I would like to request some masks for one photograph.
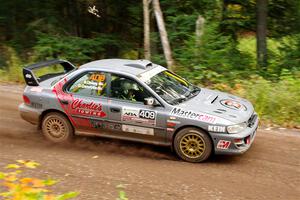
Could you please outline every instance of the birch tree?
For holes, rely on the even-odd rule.
[[[160,6],[159,0],[152,0],[153,7],[155,16],[156,17],[157,25],[159,30],[161,41],[163,48],[164,53],[168,68],[169,68],[171,71],[174,63],[172,56],[171,48],[169,42],[167,32],[166,30],[162,12]]]
[[[151,52],[150,35],[150,18],[149,5],[150,1],[148,0],[143,0],[143,5],[144,23],[144,55],[145,59],[150,60],[151,58]]]
[[[267,40],[266,42],[267,34],[267,12],[268,0],[258,0],[256,1],[257,17],[257,30],[256,34],[257,38],[257,65],[260,69],[265,70],[267,69]]]

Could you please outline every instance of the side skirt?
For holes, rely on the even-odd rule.
[[[142,143],[153,144],[151,145],[166,146],[170,146],[171,148],[172,144],[171,143],[167,143],[154,141],[150,141],[139,139],[125,137],[120,135],[121,136],[107,135],[94,133],[83,131],[75,131],[75,135],[90,136],[94,136],[106,138],[116,139],[130,141]]]

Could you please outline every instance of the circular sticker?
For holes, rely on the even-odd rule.
[[[223,99],[225,100],[221,100],[220,103],[224,106],[231,109],[239,110],[243,109],[242,110],[246,111],[247,109],[244,105],[236,101],[228,99]]]

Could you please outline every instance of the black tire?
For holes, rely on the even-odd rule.
[[[212,142],[209,136],[203,131],[199,129],[195,128],[187,128],[180,130],[176,135],[173,143],[176,154],[182,159],[186,161],[191,162],[197,163],[198,162],[202,162],[208,159],[212,152]]]
[[[42,121],[42,132],[45,137],[49,140],[55,143],[65,143],[71,141],[74,135],[74,131],[72,126],[68,118],[63,115],[63,114],[55,112],[52,112],[45,115]]]

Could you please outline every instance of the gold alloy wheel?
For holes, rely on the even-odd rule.
[[[66,128],[64,122],[57,118],[51,118],[47,120],[46,125],[46,129],[47,133],[53,137],[58,138],[64,137],[66,134]]]
[[[205,150],[205,143],[202,137],[199,135],[195,133],[189,133],[187,134],[181,138],[180,143],[180,147],[181,151],[186,157],[194,159],[194,158],[198,158],[202,155]]]

